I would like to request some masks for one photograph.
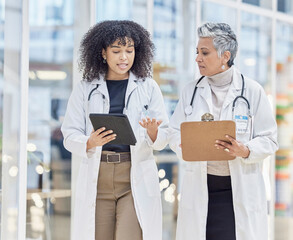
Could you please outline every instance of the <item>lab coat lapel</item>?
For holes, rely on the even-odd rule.
[[[204,78],[198,85],[198,90],[197,90],[202,99],[201,100],[205,102],[208,107],[208,112],[212,114],[213,114],[212,100],[211,89],[206,78]],[[201,91],[198,91],[199,90]]]
[[[103,95],[107,101],[108,103],[109,101],[109,95],[107,87],[106,81],[103,75],[100,75],[99,81],[98,79],[93,80],[91,83],[95,85],[98,84],[99,86],[96,91],[93,92],[93,95],[99,93]]]
[[[229,105],[233,103],[234,99],[238,96],[241,95],[242,84],[241,73],[239,72],[234,68],[233,73],[233,77],[232,82],[225,99],[223,104],[222,111],[223,112]]]
[[[126,90],[125,99],[125,106],[127,109],[127,103],[129,98],[131,94],[137,87],[137,82],[136,84],[137,78],[131,71],[129,75],[128,85]]]

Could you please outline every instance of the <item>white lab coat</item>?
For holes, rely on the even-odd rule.
[[[130,73],[125,99],[126,107],[124,113],[127,114],[137,140],[136,146],[130,146],[131,154],[131,188],[136,212],[143,234],[143,240],[162,240],[162,210],[157,166],[153,154],[153,149],[160,150],[164,148],[167,143],[168,123],[168,117],[165,110],[163,99],[160,89],[156,82],[152,79],[142,80]],[[99,80],[94,80],[91,82],[81,81],[75,87],[69,100],[66,114],[62,127],[62,132],[64,136],[64,144],[65,148],[82,159],[77,180],[74,211],[73,240],[95,240],[95,209],[97,186],[101,152],[102,147],[97,147],[86,152],[86,143],[93,128],[89,118],[89,113],[108,113],[110,105],[108,92],[106,82],[102,76]],[[154,117],[158,120],[163,120],[158,130],[157,140],[153,143],[147,134],[145,129],[138,124],[141,119],[144,115],[144,105],[148,105],[148,116]],[[88,97],[91,90],[99,84],[98,88],[92,92],[89,102]]]
[[[245,77],[245,84],[244,95],[250,103],[252,119],[252,124],[247,133],[237,134],[236,138],[249,147],[250,151],[249,157],[245,159],[239,157],[229,162],[231,178],[236,229],[236,240],[268,240],[267,212],[267,203],[264,182],[262,172],[262,168],[263,160],[277,150],[277,128],[274,115],[273,116],[269,102],[263,89],[257,82]],[[187,162],[183,177],[177,224],[177,229],[176,240],[206,240],[206,225],[208,206],[207,171],[207,161],[202,162]],[[201,116],[205,113],[213,113],[211,89],[205,77],[199,84],[193,103],[193,111],[190,116],[186,116],[184,109],[191,104],[190,103],[194,88],[197,80],[189,83],[184,88],[174,113],[170,120],[170,136],[169,143],[172,150],[176,152],[178,157],[182,159],[180,144],[180,124],[185,121],[201,121]],[[242,84],[241,73],[234,67],[233,74],[233,80],[224,101],[221,113],[220,120],[232,120],[232,103],[235,98],[241,94]],[[247,106],[243,101],[239,100],[235,109],[238,114],[247,115]]]

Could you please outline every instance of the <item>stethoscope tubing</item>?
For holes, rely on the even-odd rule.
[[[88,96],[88,102],[89,102],[94,91],[98,89],[99,85],[98,83],[96,86],[96,87],[91,90]],[[124,109],[125,113],[127,111],[130,99],[130,97],[132,93],[131,93],[127,100],[126,106],[125,107],[125,111]],[[147,112],[148,108],[148,105],[144,105],[144,108]],[[104,96],[103,94],[103,98],[105,98]]]
[[[242,99],[246,102],[249,114],[250,112],[250,104],[248,100],[244,97],[244,93],[245,83],[243,74],[241,74],[242,82],[242,84],[241,95],[237,96],[233,101],[232,106],[232,110],[234,113],[234,110],[236,103],[238,99]],[[193,104],[196,92],[198,87],[197,87],[198,85],[205,76],[202,76],[198,81],[195,86],[192,96],[189,106],[186,107],[186,112],[185,110],[186,115],[191,115],[193,107]]]

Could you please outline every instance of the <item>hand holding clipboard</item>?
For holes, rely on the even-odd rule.
[[[207,121],[183,122],[181,125],[181,138],[182,156],[185,161],[211,161],[228,160],[232,160],[236,158],[225,151],[221,151],[215,147],[215,141],[218,140],[229,142],[229,140],[224,136],[229,135],[235,139],[236,132],[235,130],[236,126],[234,121],[229,120],[221,121],[216,121],[211,120]]]

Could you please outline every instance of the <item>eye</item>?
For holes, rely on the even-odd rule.
[[[119,53],[119,51],[113,51],[114,55],[115,54]]]
[[[134,51],[127,51],[127,53],[132,53]]]
[[[208,55],[208,52],[204,52],[201,54],[205,55]]]

